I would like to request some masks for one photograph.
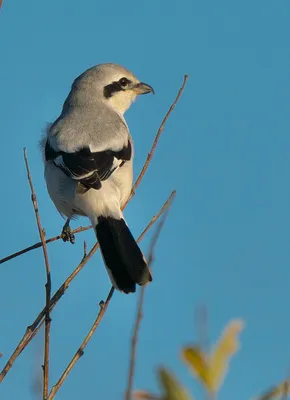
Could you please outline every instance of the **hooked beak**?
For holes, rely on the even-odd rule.
[[[132,89],[137,95],[147,94],[151,92],[151,93],[155,94],[154,91],[154,89],[149,85],[145,83],[141,82],[140,82],[135,85],[134,86]]]

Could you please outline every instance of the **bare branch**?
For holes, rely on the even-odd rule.
[[[142,286],[140,290],[140,294],[138,300],[137,311],[133,333],[132,339],[130,361],[128,377],[127,387],[125,395],[125,400],[131,400],[132,394],[134,374],[135,372],[135,365],[137,344],[141,321],[143,317],[143,307],[145,291],[146,286]],[[174,191],[165,203],[157,216],[158,219],[163,213],[163,217],[158,225],[154,235],[151,241],[149,252],[148,260],[148,264],[151,268],[154,260],[154,250],[158,240],[160,234],[166,219],[169,208],[171,206],[173,198],[175,197],[176,192]]]
[[[174,101],[170,107],[164,118],[161,123],[156,135],[150,151],[148,155],[144,165],[139,175],[134,184],[129,198],[123,207],[124,210],[128,203],[134,196],[137,188],[141,182],[147,170],[155,152],[158,142],[163,131],[164,131],[165,125],[170,115],[174,109],[181,96],[183,92],[189,76],[185,74],[183,83]],[[38,248],[42,246],[41,241],[35,244],[22,250],[12,254],[4,258],[0,259],[0,264],[4,263],[8,261],[25,253]],[[92,228],[91,224],[90,226],[80,227],[72,231],[73,234],[75,234],[88,230]],[[61,235],[58,235],[47,240],[46,243],[50,243],[61,239]]]
[[[34,337],[42,325],[44,321],[43,319],[45,315],[45,306],[31,325],[27,327],[26,331],[16,348],[4,367],[0,374],[0,383],[5,377],[13,365],[17,358],[30,342]],[[85,265],[88,262],[99,247],[99,243],[96,243],[87,255],[79,264],[76,268],[51,298],[50,307],[51,312],[55,306],[60,299],[62,297],[72,281],[82,269]],[[141,241],[147,232],[161,215],[160,212],[152,218],[150,222],[147,226],[143,231],[137,241]],[[177,192],[173,191],[170,196],[169,199],[173,197]]]
[[[100,310],[97,317],[87,335],[81,345],[68,365],[61,376],[58,381],[53,387],[49,395],[47,400],[52,400],[59,389],[62,385],[72,369],[76,363],[81,357],[84,353],[84,349],[93,335],[100,323],[106,311],[114,292],[114,288],[112,287],[109,293],[105,302],[100,302]],[[137,242],[143,239],[146,233],[150,228],[161,216],[170,205],[172,200],[177,192],[173,191],[168,199],[160,210],[157,215],[152,217],[151,221],[143,231],[137,240]],[[157,238],[155,234],[153,239],[156,244]],[[163,221],[158,225],[163,225]],[[142,286],[141,293],[144,291]]]
[[[24,148],[24,157],[28,178],[29,183],[31,191],[31,197],[35,213],[37,224],[42,245],[43,253],[45,262],[46,272],[46,282],[45,286],[46,294],[45,319],[45,340],[43,374],[43,399],[45,400],[48,394],[49,374],[49,357],[50,335],[50,325],[51,321],[50,316],[50,307],[51,285],[51,276],[50,267],[45,239],[45,233],[43,229],[41,224],[38,206],[37,199],[34,188],[30,171],[28,161],[27,155],[26,148]]]

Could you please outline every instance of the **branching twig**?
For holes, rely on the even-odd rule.
[[[44,320],[43,319],[45,315],[45,309],[44,307],[35,320],[31,325],[27,327],[26,331],[16,348],[4,367],[0,374],[0,384],[13,365],[15,361],[20,354],[24,349],[30,342],[36,334],[41,326]],[[87,255],[79,264],[76,268],[66,280],[52,297],[50,304],[50,311],[52,311],[54,307],[63,295],[69,286],[69,285],[81,270],[87,262],[88,262],[99,247],[98,243],[96,243]],[[153,217],[139,238],[141,241],[145,234],[151,227],[155,222],[159,216],[159,214]],[[174,195],[176,191],[173,191],[170,197]]]
[[[123,210],[135,194],[136,190],[144,176],[146,171],[148,168],[153,156],[157,146],[158,142],[163,131],[164,131],[165,125],[169,117],[176,105],[178,101],[184,90],[188,78],[185,74],[183,83],[174,101],[170,107],[163,120],[158,130],[153,143],[150,151],[147,156],[145,163],[139,175],[134,184],[129,198],[123,207]],[[19,251],[1,259],[0,260],[0,264],[4,263],[8,261],[25,253],[38,248],[42,246],[42,242],[38,242],[38,243]],[[71,232],[75,234],[88,230],[92,228],[92,225],[84,227],[79,227]],[[58,235],[47,240],[46,243],[50,243],[61,239],[61,235]]]
[[[51,285],[51,276],[47,250],[45,239],[45,234],[41,224],[38,206],[37,200],[33,185],[27,157],[26,148],[24,148],[24,157],[28,178],[29,183],[31,191],[31,197],[35,213],[38,228],[40,237],[42,243],[43,253],[45,262],[46,272],[46,282],[45,286],[46,292],[45,320],[45,339],[44,354],[43,377],[43,399],[45,400],[48,394],[49,372],[49,357],[50,335],[50,325],[51,321],[50,316],[50,307]]]
[[[39,329],[45,315],[45,306],[31,325],[27,327],[26,331],[13,353],[10,358],[7,362],[0,374],[0,383],[5,377],[11,368],[15,361],[19,355],[33,338]],[[76,268],[65,281],[56,292],[52,297],[50,303],[50,312],[63,295],[69,286],[69,285],[90,259],[99,247],[98,243],[96,243],[87,255],[79,264]]]
[[[112,287],[104,304],[102,301],[100,304],[100,310],[97,317],[87,335],[81,345],[68,365],[61,376],[58,381],[53,387],[49,395],[47,400],[52,400],[57,392],[64,382],[70,372],[78,360],[80,359],[84,352],[84,349],[88,343],[97,328],[103,317],[106,311],[110,301],[113,295],[114,288]],[[176,193],[177,192],[173,191],[170,196],[157,215],[152,217],[151,221],[143,231],[137,240],[137,242],[141,241],[147,232],[150,228],[161,216],[169,206],[172,200]],[[156,239],[154,234],[155,242],[156,244],[157,237]],[[162,220],[160,225],[162,224],[163,220]],[[141,290],[144,288],[143,286]]]
[[[43,321],[43,318],[45,314],[45,307],[39,314],[33,323],[27,327],[26,331],[16,348],[4,367],[0,374],[0,383],[5,377],[13,365],[19,355],[33,338],[38,331]],[[137,188],[141,182],[148,167],[151,161],[161,134],[164,129],[164,126],[170,114],[173,110],[183,91],[187,81],[187,75],[185,75],[184,80],[175,100],[163,120],[154,140],[154,141],[145,163],[133,187],[130,199],[133,197]],[[99,247],[98,243],[96,243],[87,255],[56,292],[51,299],[50,306],[50,311],[52,310],[61,297],[62,297],[69,285],[93,255]],[[36,243],[36,244],[0,260],[1,264],[24,253],[42,246],[42,243]],[[78,233],[91,228],[91,226],[80,227],[73,231],[73,233]],[[61,239],[61,234],[48,240],[47,243]],[[148,229],[150,228],[155,221],[149,224]],[[123,208],[129,203],[127,202]]]
[[[131,350],[129,369],[127,387],[125,395],[125,400],[131,400],[133,385],[133,381],[135,369],[136,350],[140,328],[141,321],[143,316],[143,307],[145,291],[146,286],[142,286],[140,292],[138,300],[137,311],[133,333],[132,337]],[[160,211],[159,216],[163,214],[163,217],[160,222],[151,241],[149,252],[148,260],[148,264],[151,268],[154,260],[154,250],[157,243],[158,238],[163,227],[168,211],[176,192],[174,191],[163,206]]]

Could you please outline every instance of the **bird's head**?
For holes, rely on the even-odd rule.
[[[79,76],[74,82],[71,90],[80,95],[82,100],[90,102],[93,101],[101,101],[108,104],[110,106],[119,114],[123,115],[138,95],[150,93],[154,93],[153,87],[138,80],[134,74],[122,66],[115,64],[108,63],[106,64],[101,64],[91,68]]]

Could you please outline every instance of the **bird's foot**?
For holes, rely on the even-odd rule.
[[[69,242],[73,244],[75,243],[75,237],[69,225],[70,224],[65,224],[62,231],[61,236],[61,237],[64,242]]]

